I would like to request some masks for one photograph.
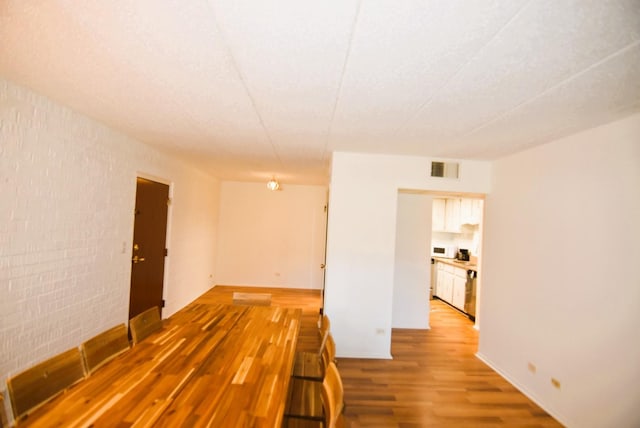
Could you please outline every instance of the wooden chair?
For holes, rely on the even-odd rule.
[[[5,428],[9,427],[8,420],[5,408],[4,399],[4,397],[2,393],[0,393],[0,428]]]
[[[308,395],[302,397],[295,397],[296,390],[292,389],[292,394],[290,398],[290,402],[297,402],[307,400],[312,400],[305,404],[301,410],[308,411],[308,413],[292,414],[292,408],[288,406],[285,412],[285,419],[282,427],[291,428],[309,428],[313,427],[336,428],[341,428],[345,427],[345,423],[343,414],[344,404],[344,391],[342,381],[335,363],[333,361],[328,365],[325,377],[322,383],[305,380],[296,380],[296,383],[300,383],[305,384],[307,389],[299,389]],[[319,412],[317,407],[319,403],[321,407]],[[318,396],[320,399],[318,404]]]
[[[315,378],[293,377],[290,381],[289,399],[285,411],[285,415],[294,417],[321,420],[323,416],[321,389],[322,381],[323,383],[328,373],[328,369],[331,364],[335,365],[335,343],[330,333],[328,333],[325,349],[322,356],[321,362],[317,363],[320,367],[321,374],[320,379]]]
[[[323,339],[326,333],[326,332],[330,331],[330,321],[329,317],[325,314],[324,313],[320,320],[319,331],[320,335]]]
[[[325,377],[323,381],[322,394],[325,412],[325,428],[341,428],[345,426],[343,411],[344,409],[344,390],[342,381],[336,363],[332,362],[328,365]]]
[[[331,361],[335,362],[336,352],[335,342],[329,331],[326,331],[321,346],[320,353],[310,352],[302,352],[296,353],[292,373],[292,377],[317,381],[323,381],[326,368]]]
[[[326,342],[330,331],[330,321],[327,315],[325,314],[319,319],[319,333],[321,337],[321,343],[317,352],[297,352],[294,358],[294,364],[291,376],[321,381],[324,375],[322,368],[322,356],[325,351]],[[335,359],[335,345],[331,359]]]
[[[291,378],[290,382],[289,395],[284,415],[288,418],[307,419],[319,421],[324,421],[324,414],[322,402],[322,383],[298,378]]]
[[[158,307],[154,306],[129,320],[129,327],[134,345],[138,343],[149,336],[153,333],[162,329],[162,319],[161,321]]]
[[[81,351],[87,374],[91,374],[101,366],[130,348],[126,324],[120,324],[88,340],[81,344]]]
[[[272,305],[271,304],[271,299],[272,295],[269,293],[256,293],[234,292],[233,295],[233,304],[238,305],[268,306]]]
[[[8,379],[7,384],[14,415],[17,421],[31,410],[47,401],[56,395],[85,377],[85,372],[81,354],[78,348],[73,348],[47,360]]]

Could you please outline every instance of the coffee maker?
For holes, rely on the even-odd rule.
[[[469,249],[459,249],[458,254],[457,252],[456,258],[461,261],[469,261],[470,259]]]

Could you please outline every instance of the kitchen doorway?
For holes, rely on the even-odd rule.
[[[439,318],[430,316],[432,294],[462,316],[472,315],[469,324],[479,327],[479,315],[476,309],[479,305],[479,293],[480,285],[477,274],[481,267],[482,225],[484,210],[484,194],[478,194],[399,189],[397,213],[392,321],[392,328],[432,328],[431,322]],[[444,253],[434,252],[434,245],[443,248]],[[445,266],[440,273],[436,269]],[[458,249],[464,250],[460,256]],[[467,287],[468,282],[473,288]]]
[[[430,246],[431,256],[431,293],[433,297],[445,303],[453,310],[470,319],[476,329],[479,325],[478,303],[479,289],[478,273],[481,265],[482,241],[482,228],[484,213],[484,197],[476,195],[439,193],[433,195],[432,212],[432,229]]]
[[[165,256],[167,256],[166,239],[169,198],[169,185],[138,177],[136,187],[136,202],[134,214],[134,230],[133,237],[129,313],[129,319],[154,306],[158,307],[161,313],[164,306],[163,294],[164,284]]]

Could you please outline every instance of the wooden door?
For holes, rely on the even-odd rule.
[[[154,306],[158,307],[161,312],[163,305],[163,288],[166,235],[167,223],[167,214],[169,198],[169,186],[142,178],[137,178],[137,185],[132,256],[132,262],[129,313],[129,319]]]

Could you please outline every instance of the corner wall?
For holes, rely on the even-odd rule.
[[[494,162],[492,190],[486,200],[481,307],[482,327],[478,355],[568,427],[640,426],[640,343],[638,339],[640,290],[637,268],[640,252],[640,114],[581,133]],[[552,386],[551,377],[561,382],[560,390]],[[535,374],[528,370],[528,362],[537,367]]]
[[[0,79],[0,184],[2,191],[0,210],[0,376],[3,387],[6,378],[42,360],[79,344],[86,339],[119,323],[127,323],[128,313],[136,174],[160,178],[171,183],[173,195],[168,239],[169,253],[166,266],[165,298],[168,302],[162,316],[169,316],[213,285],[219,183],[215,180],[187,165],[12,83]]]
[[[423,194],[398,192],[395,253],[392,319],[392,328],[426,329],[430,328],[429,319],[430,310],[429,295],[429,288],[433,286],[430,275],[431,271],[431,253],[430,249],[432,222],[432,196]]]
[[[410,156],[369,155],[352,153],[334,152],[332,161],[327,248],[327,264],[325,294],[325,308],[332,321],[332,331],[340,357],[391,358],[390,351],[393,305],[397,207],[399,189],[405,189],[456,192],[485,193],[489,191],[490,175],[490,163],[484,162],[460,161],[460,179],[454,180],[433,178],[429,177],[431,159]]]

